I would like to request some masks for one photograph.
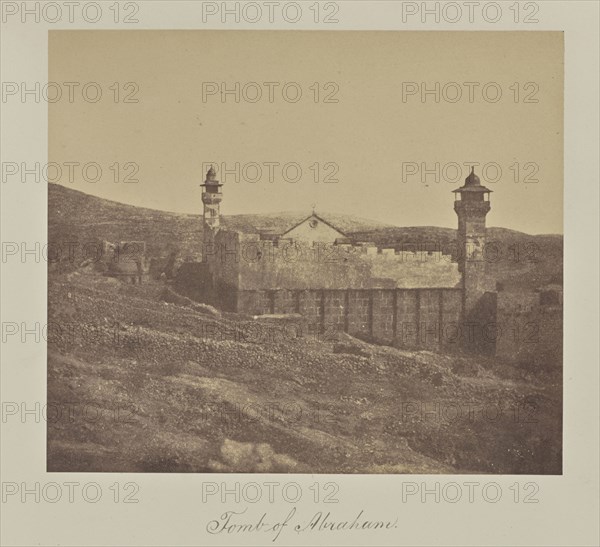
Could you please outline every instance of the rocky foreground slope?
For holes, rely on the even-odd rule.
[[[561,378],[522,371],[478,358],[406,351],[368,344],[344,335],[317,335],[308,326],[279,319],[264,320],[232,315],[223,316],[184,300],[165,298],[170,292],[158,281],[135,287],[88,271],[49,275],[48,375],[48,471],[399,473],[561,473]]]

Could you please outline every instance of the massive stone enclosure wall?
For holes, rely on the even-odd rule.
[[[398,347],[413,348],[424,348],[433,350],[459,348],[461,341],[461,331],[462,294],[460,289],[359,289],[251,290],[239,290],[235,311],[254,315],[298,313],[302,315],[313,332],[346,332],[353,336],[384,344],[392,344]]]
[[[457,264],[452,262],[450,256],[437,252],[396,252],[392,249],[379,250],[373,246],[361,246],[318,244],[310,245],[288,240],[264,241],[257,235],[220,230],[215,236],[213,248],[205,250],[205,258],[211,265],[216,284],[241,290],[296,289],[362,289],[385,288],[454,288],[460,286],[461,279]]]
[[[477,301],[476,313],[464,314],[464,296],[457,265],[438,253],[421,254],[412,252],[379,251],[375,247],[323,246],[297,245],[293,242],[262,241],[258,235],[222,230],[216,234],[214,247],[206,250],[204,263],[186,263],[181,266],[175,283],[177,292],[228,311],[253,315],[276,314],[298,314],[302,316],[301,324],[312,333],[344,332],[374,342],[410,349],[451,350],[461,348],[526,366],[553,367],[560,365],[562,357],[562,296],[543,292],[544,302],[536,292],[487,291]]]
[[[460,345],[459,326],[462,310],[461,280],[457,264],[441,253],[396,252],[392,249],[379,250],[373,246],[361,246],[320,244],[312,245],[286,240],[273,241],[261,240],[259,235],[220,230],[215,234],[213,247],[205,250],[204,256],[212,279],[212,303],[225,310],[254,315],[299,313],[314,332],[341,331],[377,342],[403,347],[440,349]]]

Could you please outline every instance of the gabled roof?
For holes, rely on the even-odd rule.
[[[287,234],[310,219],[315,218],[331,228],[336,231],[344,237],[349,237],[344,232],[332,224],[313,212],[309,216],[305,218],[288,229],[279,237],[283,238]]]

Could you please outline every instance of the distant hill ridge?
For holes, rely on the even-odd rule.
[[[166,220],[191,220],[198,221],[202,217],[201,213],[193,214],[177,213],[146,208],[122,203],[94,196],[56,184],[49,184],[49,203],[53,208],[48,210],[51,214],[51,222],[70,222],[77,221],[82,217],[97,224],[106,220],[114,220],[114,215],[139,219],[151,219],[159,215]],[[223,215],[222,222],[225,227],[249,233],[257,233],[263,230],[268,230],[282,233],[305,218],[309,216],[310,212],[285,211],[265,214],[251,214]],[[386,223],[335,213],[319,212],[318,214],[344,231],[373,230],[392,226]],[[198,208],[203,205],[199,201]]]
[[[64,224],[101,224],[105,222],[116,222],[128,224],[133,221],[151,221],[155,220],[174,221],[192,221],[196,224],[201,218],[201,214],[178,213],[147,208],[123,203],[95,196],[57,184],[48,184],[49,225]],[[318,211],[319,215],[343,231],[362,236],[376,235],[378,238],[393,237],[399,234],[409,236],[434,234],[446,237],[455,237],[456,229],[430,226],[402,227],[368,219],[336,213],[322,212]],[[223,215],[223,225],[227,228],[252,233],[257,233],[264,230],[282,233],[298,222],[309,216],[309,212],[286,211],[263,214],[249,214]],[[534,237],[557,237],[562,239],[561,235],[549,234],[535,236],[504,228],[490,227],[487,232],[492,238],[511,235]]]

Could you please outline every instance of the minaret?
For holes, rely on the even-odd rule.
[[[211,249],[214,243],[214,237],[218,231],[220,226],[220,205],[222,198],[221,187],[223,186],[216,178],[216,173],[211,165],[206,175],[206,180],[201,186],[203,187],[202,200],[204,205],[203,214],[203,231],[204,249]],[[215,251],[210,251],[211,254]]]
[[[477,321],[479,317],[479,303],[484,293],[490,289],[486,280],[484,252],[486,233],[486,216],[490,209],[489,195],[492,191],[480,184],[480,180],[472,168],[471,172],[465,180],[464,186],[453,191],[455,195],[454,209],[458,216],[458,262],[463,282],[463,315],[465,322]]]

